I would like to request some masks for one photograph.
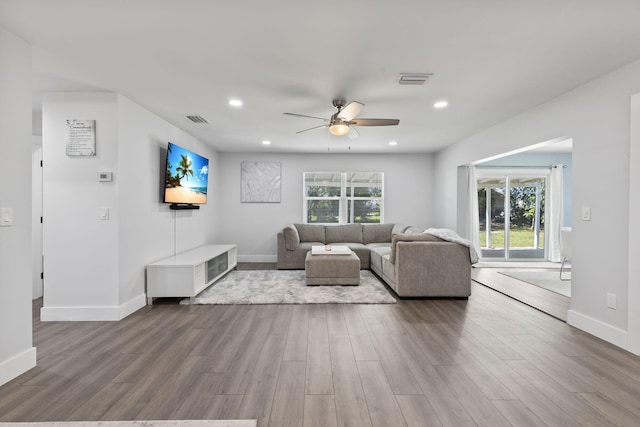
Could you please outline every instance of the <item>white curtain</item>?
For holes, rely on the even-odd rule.
[[[547,202],[547,213],[548,223],[545,228],[545,233],[548,237],[549,261],[556,262],[562,262],[562,257],[560,247],[560,230],[563,225],[563,173],[564,165],[560,164],[552,167],[551,172],[549,189],[550,195],[546,198]]]
[[[481,256],[481,250],[479,232],[479,213],[478,196],[477,183],[476,170],[473,165],[468,165],[468,210],[467,214],[469,239],[473,247],[478,255]]]

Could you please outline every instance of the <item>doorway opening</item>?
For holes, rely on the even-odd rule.
[[[545,234],[545,196],[548,192],[547,185],[549,172],[538,171],[522,172],[495,169],[479,171],[477,180],[480,248],[482,252],[481,257],[486,260],[499,261],[521,260],[538,261],[547,260],[547,254]]]

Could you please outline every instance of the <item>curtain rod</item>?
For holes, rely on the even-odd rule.
[[[475,168],[482,169],[496,168],[505,169],[516,169],[520,168],[527,169],[540,169],[547,168],[549,169],[558,167],[558,165],[550,165],[534,166],[528,165],[518,166],[496,165],[474,165]],[[567,165],[562,165],[563,168],[567,168]]]

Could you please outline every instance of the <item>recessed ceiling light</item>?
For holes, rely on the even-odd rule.
[[[229,105],[233,106],[234,107],[239,107],[243,105],[243,103],[241,100],[237,99],[233,99],[229,100]]]
[[[448,106],[448,102],[446,100],[442,100],[434,103],[434,107],[439,109],[444,108]]]
[[[270,145],[271,143],[271,141],[265,140],[263,140],[262,143],[264,145]]]
[[[390,141],[389,144],[390,146],[394,146],[397,145],[397,141]]]

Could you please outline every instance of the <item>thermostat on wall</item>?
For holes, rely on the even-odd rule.
[[[98,176],[99,181],[104,182],[111,182],[113,178],[113,173],[111,172],[100,172],[99,171]]]

